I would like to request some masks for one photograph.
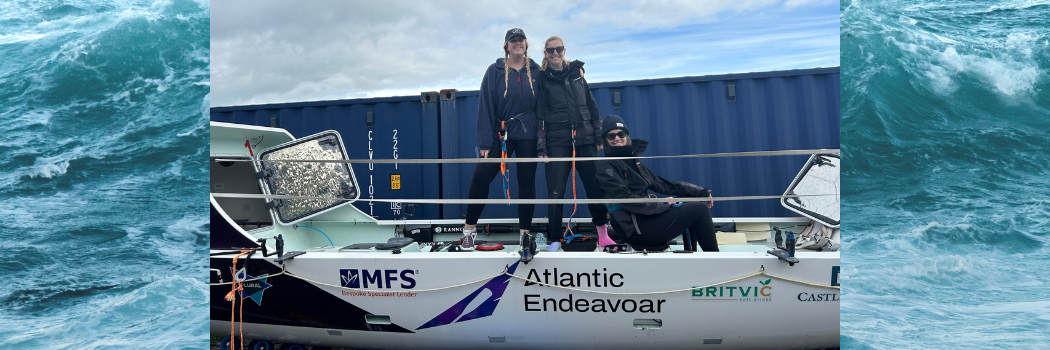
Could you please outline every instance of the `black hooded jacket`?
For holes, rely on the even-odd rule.
[[[628,160],[602,160],[597,163],[597,178],[606,199],[629,198],[648,198],[648,191],[674,196],[689,197],[706,197],[710,196],[710,191],[702,187],[686,182],[673,182],[656,175],[635,158]],[[670,204],[666,202],[649,202],[647,203],[621,203],[610,206],[610,217],[620,226],[616,230],[622,230],[625,238],[638,234],[637,215],[655,215],[665,212],[670,208]],[[642,154],[648,146],[648,141],[635,138],[630,146],[629,151],[618,154],[610,145],[605,145],[606,156],[636,156]]]
[[[547,155],[547,146],[572,146],[572,130],[576,129],[576,147],[601,144],[601,120],[597,105],[586,81],[581,74],[583,62],[577,60],[570,62],[562,71],[548,67],[541,75],[536,107],[537,125],[540,129],[537,141],[538,154]]]
[[[538,79],[536,77],[540,67],[530,58],[527,63],[530,68],[534,83],[530,85],[526,69],[509,71],[509,77],[505,72],[506,64],[504,58],[499,58],[488,67],[484,76],[479,93],[479,100],[477,124],[477,137],[479,148],[483,150],[499,149],[499,145],[494,145],[502,121],[510,121],[507,125],[509,140],[530,140],[537,138],[534,109],[536,98],[533,88]]]

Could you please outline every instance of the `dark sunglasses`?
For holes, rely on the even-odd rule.
[[[558,53],[562,53],[564,50],[564,46],[557,46],[559,47],[555,47],[547,48],[545,49],[546,53],[550,54],[554,54],[556,50]]]
[[[621,138],[626,139],[628,135],[629,134],[625,132],[621,130],[622,131],[620,131],[616,133],[610,133],[606,134],[606,139],[610,141],[614,140],[617,136]]]

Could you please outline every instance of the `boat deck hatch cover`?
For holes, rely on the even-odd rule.
[[[257,174],[267,194],[280,195],[336,198],[345,200],[303,199],[273,199],[267,205],[282,224],[289,224],[304,220],[319,214],[350,203],[359,198],[359,189],[351,167],[348,163],[336,162],[287,162],[306,160],[331,160],[340,161],[349,159],[338,132],[329,130],[266,149],[259,153],[258,160],[255,164]]]
[[[356,244],[349,245],[342,248],[341,249],[351,250],[370,249],[377,246],[380,243],[354,243]]]
[[[781,204],[786,208],[830,227],[839,228],[840,192],[840,158],[838,154],[816,154],[811,156],[800,172],[785,192],[784,196],[797,195],[799,197],[781,198]]]

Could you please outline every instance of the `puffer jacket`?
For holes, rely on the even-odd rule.
[[[538,123],[540,129],[537,141],[538,155],[547,155],[547,146],[572,146],[573,141],[572,130],[576,130],[576,147],[601,144],[602,140],[601,119],[597,105],[586,81],[581,74],[583,62],[576,60],[569,63],[565,69],[557,70],[549,67],[542,74],[537,100],[536,110]]]
[[[528,59],[532,80],[531,88],[525,68],[520,71],[511,69],[508,77],[505,72],[506,63],[502,57],[489,66],[484,76],[479,93],[479,102],[477,124],[477,137],[479,148],[483,150],[491,150],[502,121],[507,121],[508,140],[529,140],[537,138],[535,111],[536,95],[534,91],[539,89],[538,84],[540,68],[532,59]]]
[[[635,158],[628,160],[602,160],[597,163],[597,178],[606,199],[629,198],[648,198],[648,191],[674,196],[687,197],[706,197],[710,196],[710,191],[702,187],[686,182],[673,182],[656,175]],[[669,210],[670,204],[666,202],[648,202],[646,203],[627,203],[607,204],[612,219],[620,227],[615,227],[627,239],[636,234],[642,234],[638,227],[637,215],[656,215]],[[632,150],[631,154],[622,156],[636,156],[642,154],[648,146],[648,141],[638,139],[634,139],[631,146]],[[609,156],[609,148],[606,144],[606,155]]]

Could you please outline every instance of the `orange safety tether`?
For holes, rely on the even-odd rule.
[[[240,254],[236,255],[233,259],[232,273],[233,277],[232,290],[225,296],[226,300],[231,301],[231,329],[230,346],[233,347],[233,345],[235,334],[234,325],[236,321],[234,312],[234,308],[236,305],[236,296],[238,291],[243,292],[243,280],[239,280],[237,277],[237,260],[242,256],[252,252],[252,250],[243,250]],[[241,329],[240,345],[242,350],[244,345],[243,338],[243,301],[240,308],[241,314]],[[244,277],[247,277],[246,272]]]
[[[500,162],[500,171],[503,178],[502,182],[504,191],[507,199],[510,200],[509,183],[509,172],[505,162]],[[508,137],[508,132],[506,128],[506,121],[501,121],[501,158],[504,159],[508,158],[507,154],[506,145],[506,141]],[[509,202],[507,205],[510,206]]]

